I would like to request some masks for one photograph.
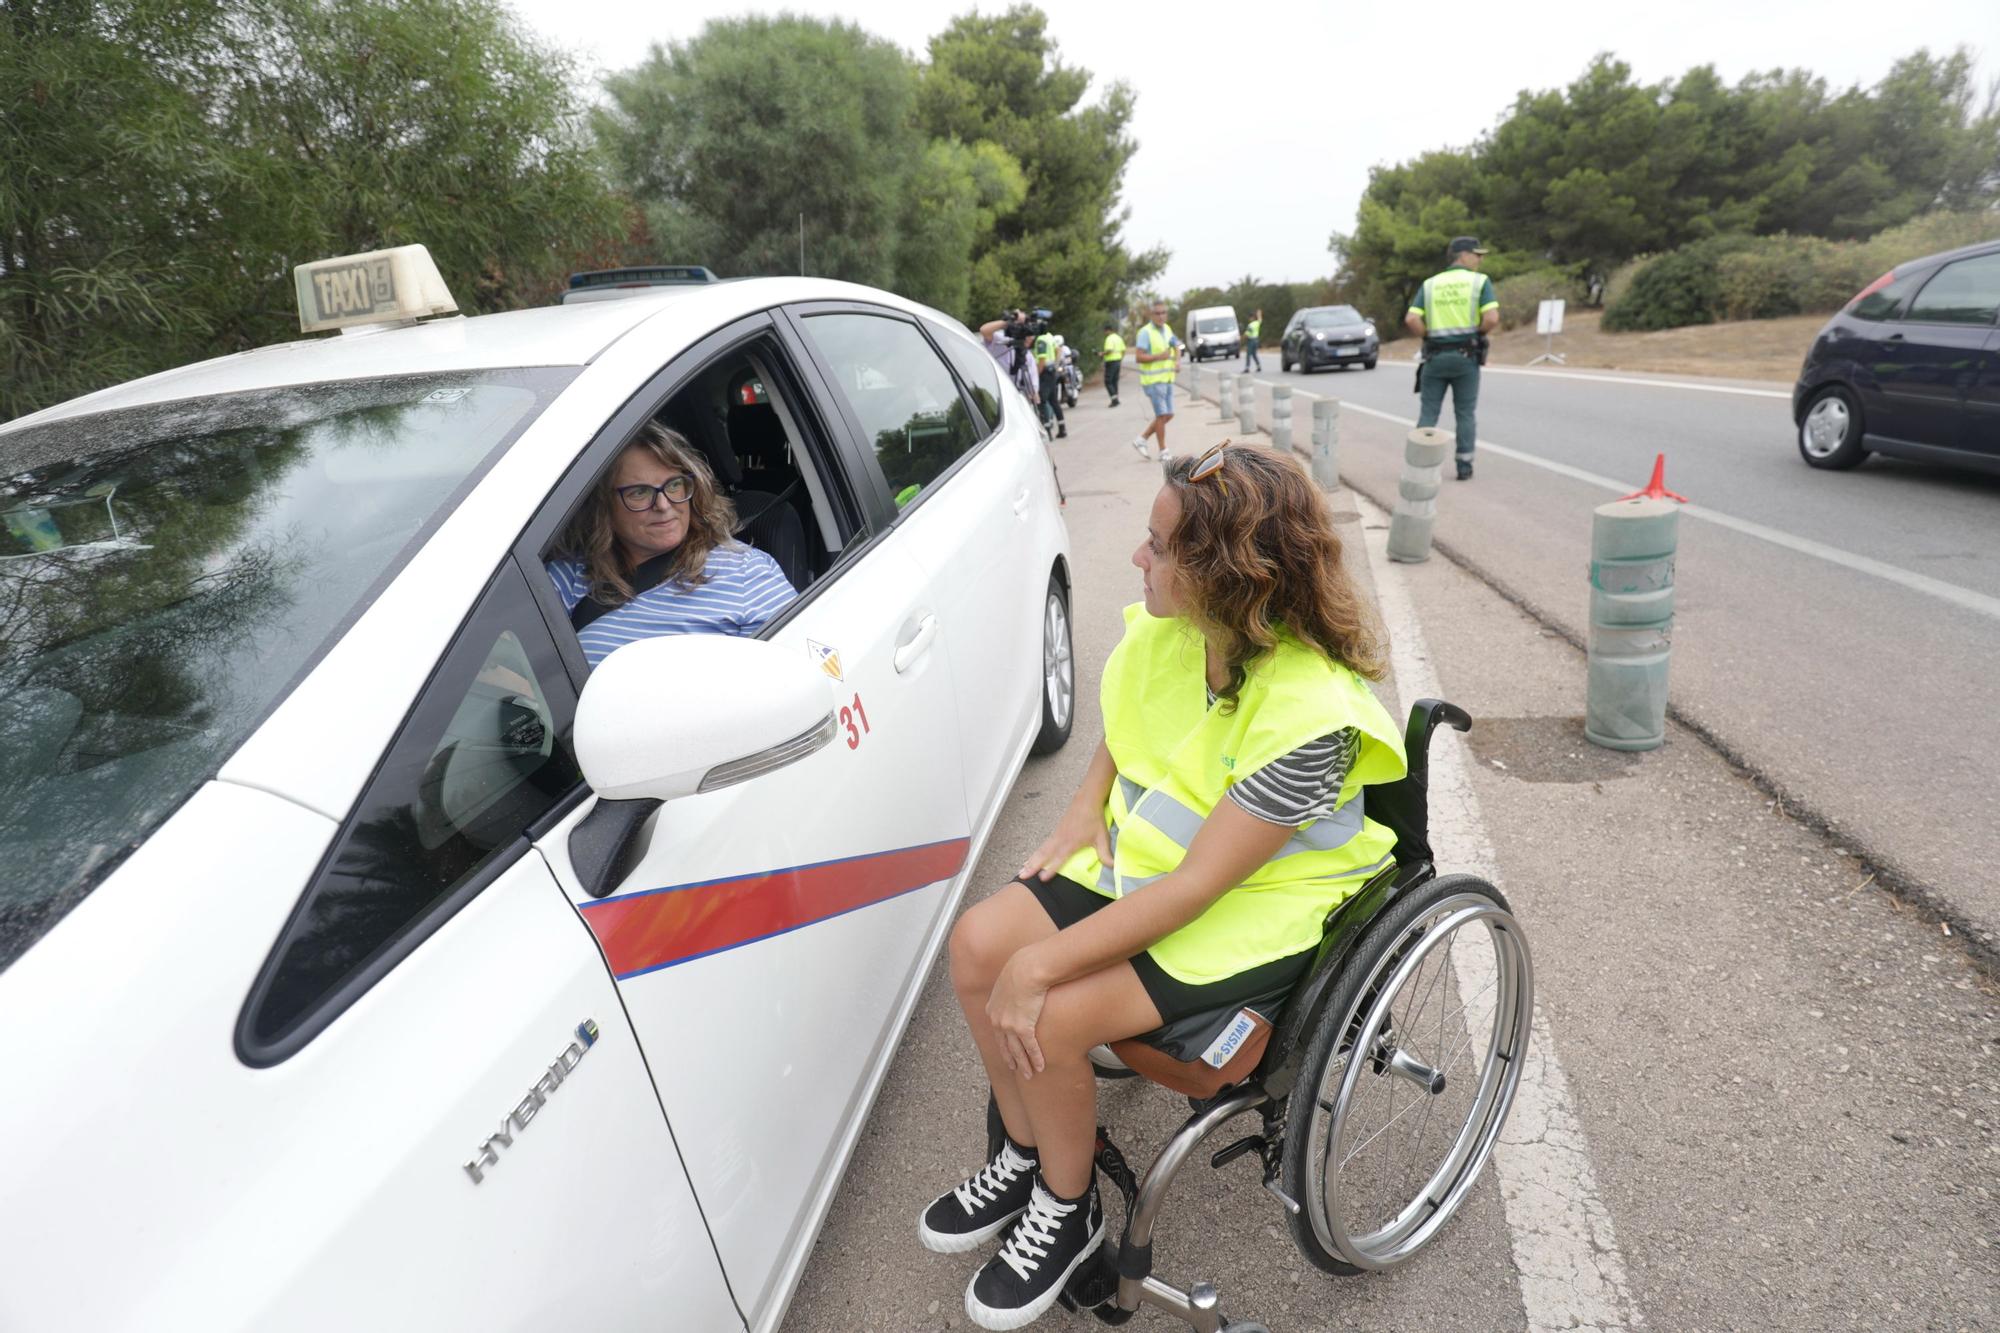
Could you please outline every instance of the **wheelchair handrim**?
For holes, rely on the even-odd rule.
[[[1415,1254],[1456,1211],[1488,1161],[1517,1089],[1532,1020],[1532,967],[1523,935],[1509,913],[1485,895],[1468,893],[1444,899],[1408,927],[1357,993],[1357,1000],[1340,1021],[1350,1031],[1365,1000],[1361,1031],[1342,1058],[1339,1089],[1330,1101],[1325,1095],[1326,1077],[1313,1092],[1308,1132],[1318,1154],[1319,1186],[1304,1191],[1312,1228],[1323,1246],[1354,1267],[1377,1271],[1394,1267]],[[1358,1234],[1350,1234],[1343,1207],[1345,1166],[1375,1139],[1339,1157],[1342,1133],[1364,1078],[1374,1074],[1383,1028],[1396,1002],[1436,952],[1457,940],[1463,928],[1478,922],[1491,949],[1492,980],[1470,996],[1461,995],[1456,1013],[1463,1023],[1475,1011],[1490,1018],[1476,1089],[1449,1150],[1392,1218]],[[1420,1148],[1430,1108],[1420,1096],[1376,1131],[1377,1139],[1416,1106],[1426,1108],[1416,1132]],[[1433,988],[1447,971],[1457,987],[1456,966],[1447,950]],[[1467,1054],[1479,1041],[1469,1030],[1465,1035]],[[1490,1012],[1478,1004],[1489,989],[1492,993]],[[1391,960],[1396,964],[1385,980],[1379,974]],[[1450,1076],[1454,1055],[1440,1065]],[[1390,1106],[1394,1108],[1394,1079],[1390,1079]],[[1391,1050],[1402,1050],[1407,1034]]]

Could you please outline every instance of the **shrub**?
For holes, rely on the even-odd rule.
[[[1931,213],[1862,241],[1834,241],[1808,236],[1722,237],[1696,242],[1662,254],[1635,259],[1613,273],[1606,286],[1604,328],[1611,331],[1672,328],[1690,324],[1832,312],[1879,275],[1912,259],[2000,237],[2000,210]]]
[[[1562,267],[1546,267],[1527,271],[1498,281],[1494,289],[1500,304],[1500,322],[1503,329],[1535,324],[1540,301],[1547,299],[1564,299],[1573,307],[1581,306],[1586,298],[1584,286],[1571,269]]]
[[[1748,237],[1720,237],[1696,242],[1659,255],[1639,268],[1622,298],[1607,305],[1602,327],[1609,331],[1654,330],[1715,322],[1722,291],[1719,267],[1721,259],[1754,243]]]

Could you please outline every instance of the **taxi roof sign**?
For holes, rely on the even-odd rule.
[[[425,245],[416,244],[322,260],[295,267],[294,275],[302,332],[315,332],[365,324],[406,323],[428,316],[454,313],[458,309]]]

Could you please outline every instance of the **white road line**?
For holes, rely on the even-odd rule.
[[[1543,1011],[1537,1005],[1529,1051],[1518,1093],[1494,1155],[1528,1328],[1535,1331],[1632,1330],[1644,1323],[1629,1287],[1610,1215],[1599,1197],[1588,1149]],[[1499,886],[1497,864],[1456,735],[1443,728],[1430,754],[1429,789],[1430,828],[1440,867],[1472,873]],[[1357,494],[1355,500],[1369,522],[1383,525],[1384,534],[1363,530],[1380,610],[1390,637],[1393,670],[1402,701],[1444,696],[1399,568],[1386,560],[1386,514]],[[1466,958],[1452,950],[1461,995],[1491,994],[1479,969],[1492,970],[1491,957]]]
[[[1624,376],[1591,374],[1572,371],[1545,371],[1516,367],[1503,367],[1487,365],[1484,372],[1536,377],[1673,389],[1776,399],[1789,401],[1792,396],[1789,391]]]
[[[1979,592],[1699,505],[1683,505],[1682,514],[1809,556],[1905,587],[1995,620],[2000,620],[2000,599]],[[1480,438],[1476,447],[1621,495],[1635,490],[1635,485]],[[1415,420],[1342,400],[1342,411],[1353,411],[1405,426],[1415,426]]]

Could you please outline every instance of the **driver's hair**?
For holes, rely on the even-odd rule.
[[[683,435],[650,421],[600,475],[589,499],[571,527],[567,553],[583,561],[591,598],[606,606],[622,605],[634,595],[628,576],[633,570],[615,539],[614,514],[623,503],[613,488],[620,460],[630,451],[643,451],[664,465],[689,476],[694,486],[688,504],[688,529],[664,581],[688,589],[704,584],[707,556],[715,549],[734,545],[735,508],[721,491],[708,465]]]
[[[1345,569],[1341,542],[1323,493],[1297,460],[1258,446],[1231,446],[1219,471],[1197,482],[1187,478],[1198,458],[1184,455],[1168,466],[1167,479],[1181,501],[1181,514],[1166,542],[1182,612],[1223,657],[1230,679],[1217,696],[1233,707],[1254,661],[1274,648],[1281,632],[1371,680],[1386,673],[1382,643],[1374,618]]]

